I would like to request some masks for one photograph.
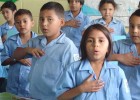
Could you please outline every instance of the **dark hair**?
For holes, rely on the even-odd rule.
[[[116,10],[117,6],[117,5],[115,1],[113,0],[101,0],[99,4],[99,10],[100,10],[102,6],[106,3],[111,3]]]
[[[103,26],[99,24],[96,24],[89,26],[85,31],[82,37],[81,44],[80,45],[80,49],[81,53],[80,51],[81,55],[81,60],[83,60],[87,59],[86,45],[86,40],[87,42],[88,37],[90,34],[92,30],[96,29],[104,33],[104,34],[108,40],[109,42],[108,53],[106,54],[106,58],[108,58],[112,51],[112,40],[109,32],[108,29]]]
[[[14,18],[15,20],[17,16],[24,15],[28,15],[31,19],[32,21],[33,19],[32,14],[29,10],[25,9],[20,9],[15,13]]]
[[[75,1],[79,1],[81,5],[84,5],[84,0],[77,0]],[[70,2],[70,0],[66,0],[68,1],[69,4]]]
[[[47,3],[46,3],[41,7],[40,12],[44,10],[54,10],[58,17],[63,18],[64,18],[64,9],[62,5],[60,3],[56,2],[49,2]]]
[[[2,10],[2,9],[7,8],[13,11],[17,10],[17,8],[15,4],[11,1],[9,1],[5,2],[1,7],[1,12]]]
[[[134,12],[133,12],[129,18],[129,23],[130,21],[132,17],[132,16],[136,16],[140,17],[140,9],[138,9]]]

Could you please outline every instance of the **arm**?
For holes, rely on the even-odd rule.
[[[27,55],[30,54],[34,56],[39,58],[45,54],[46,53],[42,50],[38,48],[24,47],[26,48],[18,47],[17,48],[14,52],[12,58],[15,58],[13,59],[19,60],[23,58]]]
[[[81,23],[79,20],[76,20],[72,19],[68,21],[65,21],[65,23],[63,27],[68,26],[75,28],[79,27]]]

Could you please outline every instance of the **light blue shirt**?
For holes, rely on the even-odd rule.
[[[140,65],[135,66],[131,67],[132,66],[127,66],[119,62],[119,65],[124,71],[128,80],[129,88],[130,86],[130,91],[132,96],[132,100],[139,100],[140,98]],[[131,39],[125,39],[127,40],[122,40],[115,42],[114,41],[113,49],[113,53],[118,54],[124,54],[128,53],[133,52],[133,56],[138,57],[140,57],[138,54],[137,49],[135,45],[132,41]]]
[[[100,90],[96,92],[89,92],[83,93],[79,95],[72,99],[75,100],[131,100],[130,92],[128,87],[126,78],[122,69],[121,69],[117,66],[115,66],[110,62],[105,61],[99,77],[99,79],[100,79],[105,83],[103,88]],[[74,63],[71,64],[63,75],[58,83],[56,89],[57,87],[57,96],[58,96],[67,91],[73,88],[78,86],[84,82],[92,73],[93,75],[93,79],[91,80],[95,80],[97,79],[94,71],[91,66],[89,61],[88,60],[84,60],[82,61],[78,61]]]
[[[28,46],[30,47],[43,49],[41,50],[45,51],[45,55],[39,58],[33,57],[32,59],[33,65],[32,63],[31,71],[29,75],[30,85],[30,92],[32,97],[36,99],[43,100],[56,100],[55,87],[55,85],[59,79],[63,72],[66,66],[67,65],[75,61],[76,61],[79,56],[78,51],[76,47],[73,42],[62,33],[59,37],[53,40],[49,43],[47,45],[47,40],[45,36],[43,35],[37,37],[29,41]]]
[[[65,14],[65,21],[68,21],[73,19],[78,20],[79,20],[81,24],[80,23],[80,27],[75,28],[68,26],[63,27],[62,30],[66,35],[67,37],[71,39],[78,48],[79,48],[81,39],[82,37],[82,33],[83,29],[86,25],[90,23],[90,18],[82,13],[82,11],[80,11],[80,12],[74,19],[74,17],[71,12],[72,11],[66,11]]]
[[[111,36],[114,37],[116,35],[126,35],[125,27],[122,22],[114,18],[113,19],[109,24],[108,27],[114,29],[114,32],[111,33]],[[106,26],[106,23],[103,18],[100,18],[92,21],[90,21],[92,22],[83,28],[85,29],[91,25],[96,24],[100,24],[104,26],[105,24]]]
[[[30,66],[27,66],[22,64],[18,62],[17,63],[13,65],[9,65],[8,75],[7,86],[7,91],[16,95],[21,96],[28,97],[29,95],[29,89],[26,88],[28,84],[28,75],[30,71]],[[5,41],[4,45],[4,49],[2,51],[2,59],[1,59],[3,63],[6,59],[7,59],[11,57],[14,51],[17,47],[21,47],[23,45],[20,37],[19,36],[20,32],[19,34],[14,35],[10,37]],[[32,38],[36,37],[37,35],[36,33],[32,32]]]
[[[7,35],[7,38],[10,36],[14,35],[18,33],[19,33],[14,25],[10,30],[9,27],[9,26],[7,22],[5,23],[0,26],[1,30],[0,32],[0,36]],[[9,35],[9,33],[10,33],[10,34]]]

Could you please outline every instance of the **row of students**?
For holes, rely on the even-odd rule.
[[[41,99],[45,100],[46,98],[52,100],[50,99],[55,100],[56,98],[55,93],[56,91],[54,87],[53,89],[54,83],[58,82],[61,76],[67,65],[77,60],[78,60],[78,52],[74,44],[69,39],[65,37],[64,33],[60,30],[61,28],[64,24],[64,15],[63,17],[64,10],[62,6],[58,3],[53,2],[49,2],[42,6],[41,10],[40,11],[40,18],[39,20],[41,29],[44,35],[38,37],[29,41],[25,46],[27,48],[19,48],[16,50],[20,53],[15,54],[14,58],[13,56],[12,58],[10,54],[9,62],[19,62],[18,60],[19,58],[23,58],[23,56],[26,56],[25,59],[28,58],[33,57],[32,68],[31,67],[30,80],[30,87],[31,97],[35,98],[36,99]],[[94,31],[96,34],[101,32],[98,28],[100,25],[97,28],[95,24],[95,30],[92,31],[88,33],[92,33],[91,37],[87,37],[87,41],[86,39],[84,40],[85,46],[82,50],[87,49],[84,51],[89,53],[87,53],[87,57],[92,63],[94,66],[95,60],[93,54],[96,55],[95,58],[97,57],[100,61],[101,60],[97,49],[95,52],[91,52],[93,48],[92,48],[91,44],[93,44],[92,39],[97,41],[99,37],[95,37]],[[128,91],[118,89],[119,93],[113,94],[116,95],[121,94],[123,91],[122,95],[127,92],[128,96],[128,99],[130,99],[129,92],[129,88],[127,88],[125,84],[121,84],[122,88],[128,89]],[[17,27],[24,23],[25,19],[24,22],[22,18],[19,14],[20,18],[19,16],[20,21],[18,21],[15,17],[15,20],[17,20]],[[98,82],[100,83],[99,84],[96,91],[104,87],[104,83],[101,81],[105,81],[103,80]],[[95,75],[97,74],[98,78],[99,76],[99,72],[101,71],[102,67],[103,66],[99,65],[100,71],[96,69],[97,73],[95,72]],[[125,76],[123,77],[119,77],[118,81],[125,80]],[[23,31],[22,32],[24,33],[24,28],[18,28]],[[103,57],[101,57],[102,59],[102,65],[104,62]],[[23,44],[27,42],[26,40],[21,42],[23,43]],[[92,38],[91,39],[91,40],[88,41],[88,38]],[[104,55],[105,56],[106,55],[106,51],[105,50]],[[119,70],[121,75],[123,72]],[[126,80],[121,82],[126,83]],[[102,30],[102,37],[104,33]],[[60,54],[56,53],[60,51]],[[98,95],[94,96],[98,98]],[[121,96],[117,97],[121,99]],[[122,96],[123,99],[126,96]],[[54,25],[55,27],[57,29],[54,29]],[[90,77],[90,79],[93,78],[94,77]],[[38,60],[37,56],[38,57],[40,58]],[[10,41],[10,37],[8,40]],[[102,39],[98,40],[102,41]],[[90,50],[91,47],[91,51],[87,51]],[[115,85],[118,86],[119,84]],[[109,86],[108,89],[110,90]],[[71,1],[74,2],[76,1]],[[58,63],[53,63],[56,62]],[[41,64],[42,66],[39,65]],[[90,67],[92,66],[91,64]],[[95,83],[97,82],[92,82]],[[93,88],[94,90],[94,85]],[[96,76],[95,77],[96,80]]]

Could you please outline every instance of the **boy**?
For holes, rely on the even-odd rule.
[[[1,11],[3,15],[3,16],[7,22],[1,25],[0,27],[1,29],[0,34],[2,38],[3,43],[9,36],[10,36],[14,34],[17,34],[18,32],[15,26],[14,25],[14,15],[17,9],[15,4],[11,1],[8,1],[4,3],[1,7]]]
[[[84,15],[81,9],[84,3],[84,0],[67,0],[69,4],[70,10],[65,12],[65,23],[62,29],[63,31],[64,32],[65,32],[67,37],[71,39],[73,41],[77,48],[79,48],[81,39],[82,37],[82,33],[83,29],[85,26],[86,25],[90,23],[90,19],[89,17]]]
[[[127,40],[122,40],[114,42],[113,49],[113,53],[109,60],[117,60],[119,65],[124,71],[127,78],[130,89],[131,94],[132,98],[132,100],[139,100],[140,98],[140,83],[139,85],[140,81],[140,9],[138,9],[133,13],[132,14],[129,19],[129,30],[130,38],[126,39]]]
[[[15,14],[15,18],[14,16],[15,21],[15,25],[17,29],[19,32],[19,34],[14,35],[8,38],[4,43],[4,49],[2,51],[2,65],[9,65],[8,77],[7,84],[7,92],[9,92],[16,95],[24,97],[30,97],[28,89],[26,88],[28,85],[28,75],[30,71],[31,61],[31,59],[22,59],[18,61],[13,60],[11,57],[13,54],[14,50],[18,47],[20,47],[27,43],[30,39],[36,37],[37,35],[37,34],[31,31],[32,26],[33,28],[34,23],[32,15],[30,11],[25,9],[19,9]]]
[[[77,60],[78,56],[78,51],[76,47],[71,40],[66,37],[65,34],[60,31],[62,25],[63,27],[64,23],[64,9],[61,4],[60,4],[56,2],[49,2],[45,4],[44,4],[40,10],[39,21],[40,26],[41,30],[43,33],[43,35],[36,37],[36,38],[29,41],[26,48],[17,48],[13,56],[13,59],[20,59],[26,56],[27,57],[32,57],[32,65],[30,75],[29,74],[30,87],[29,87],[32,98],[44,100],[56,100],[56,95],[55,84],[57,83],[61,76],[66,66],[67,65]]]

